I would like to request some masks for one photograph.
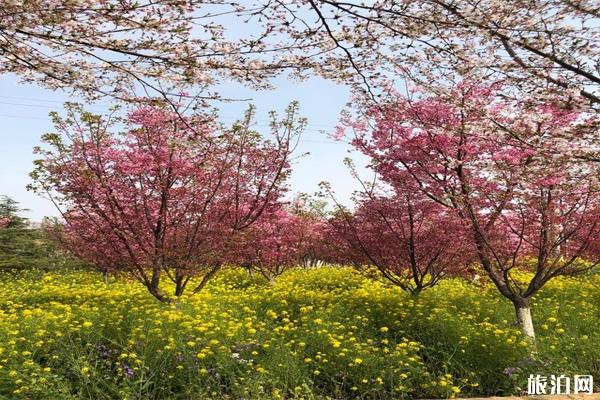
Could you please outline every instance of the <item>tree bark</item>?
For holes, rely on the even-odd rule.
[[[211,278],[220,270],[221,266],[219,264],[218,266],[214,266],[202,279],[198,286],[197,285],[191,293],[196,294],[200,292],[206,285]]]
[[[529,299],[520,298],[513,301],[515,309],[517,321],[517,324],[521,331],[525,336],[528,339],[535,345],[535,332],[532,319],[531,308],[529,303]]]
[[[417,287],[409,291],[411,299],[412,299],[416,304],[419,299],[423,288],[421,287]]]

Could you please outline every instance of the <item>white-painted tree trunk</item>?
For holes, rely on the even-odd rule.
[[[528,303],[527,305],[519,304],[515,304],[517,320],[518,325],[524,335],[533,342],[535,342],[535,333],[532,319],[531,308]]]

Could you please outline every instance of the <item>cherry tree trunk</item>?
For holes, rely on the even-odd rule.
[[[109,285],[110,284],[109,277],[109,273],[107,271],[103,271],[103,282],[105,285]]]
[[[531,311],[531,307],[528,299],[521,299],[514,300],[513,304],[515,308],[517,321],[518,326],[523,334],[533,343],[535,343],[535,334]]]

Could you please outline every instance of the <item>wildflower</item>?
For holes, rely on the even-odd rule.
[[[134,373],[133,369],[128,365],[126,364],[121,364],[121,369],[125,378],[129,379],[129,378],[133,377]]]
[[[516,367],[508,367],[503,370],[503,373],[509,377],[510,378],[515,374],[519,372],[520,372],[520,368]]]

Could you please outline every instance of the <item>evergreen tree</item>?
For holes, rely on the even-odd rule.
[[[42,228],[33,226],[28,219],[21,215],[26,209],[20,208],[19,203],[8,196],[0,196],[0,270],[16,270],[40,267],[45,269],[71,265],[72,261],[68,260]]]
[[[0,219],[2,222],[2,227],[0,230],[0,269],[22,268],[27,266],[26,263],[32,260],[35,254],[34,246],[31,246],[35,240],[33,230],[29,229],[28,220],[19,214],[25,210],[20,208],[18,202],[7,196],[2,196],[0,199]]]

